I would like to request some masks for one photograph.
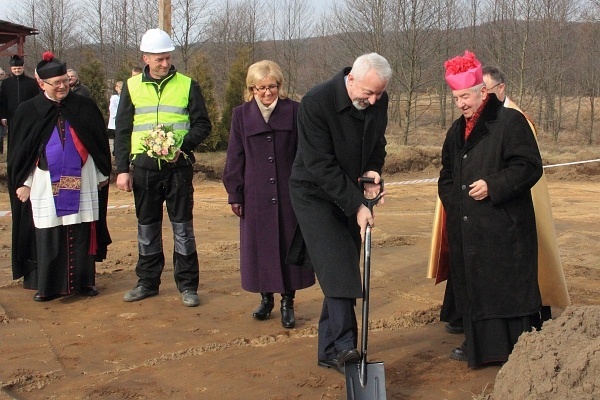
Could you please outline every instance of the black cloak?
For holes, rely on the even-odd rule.
[[[8,185],[13,220],[12,235],[12,258],[13,280],[25,275],[35,267],[35,233],[30,201],[23,203],[16,196],[16,189],[23,185],[43,152],[60,114],[72,125],[84,145],[93,158],[97,167],[102,174],[110,177],[111,169],[111,154],[103,116],[93,100],[71,93],[59,103],[52,101],[43,93],[19,105],[11,122],[11,133],[12,139],[9,146],[7,163]],[[96,261],[103,261],[106,257],[107,247],[111,242],[106,222],[108,199],[108,184],[99,191],[99,219],[96,224],[96,234],[97,248]]]

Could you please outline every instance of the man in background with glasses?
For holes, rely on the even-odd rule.
[[[543,321],[551,319],[551,307],[564,308],[570,305],[570,297],[566,286],[563,268],[559,256],[558,245],[556,239],[549,192],[545,173],[531,190],[535,213],[538,239],[538,279],[543,305],[541,315]],[[504,107],[514,109],[522,113],[526,118],[533,133],[537,136],[537,131],[533,122],[506,94],[506,75],[497,67],[487,65],[482,68],[484,82],[488,93],[495,94],[498,99],[503,102]]]
[[[70,91],[73,93],[84,96],[89,98],[93,98],[90,89],[86,85],[82,84],[78,77],[78,72],[73,69],[68,69],[67,72],[68,79],[68,83],[70,87]]]

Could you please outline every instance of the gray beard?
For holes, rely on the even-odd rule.
[[[369,106],[362,105],[360,100],[354,100],[352,103],[355,108],[360,111],[364,110]]]

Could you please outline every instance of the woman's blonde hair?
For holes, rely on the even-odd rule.
[[[253,89],[257,83],[269,78],[273,78],[277,82],[278,88],[278,96],[281,100],[287,98],[287,93],[284,87],[284,80],[282,71],[278,64],[269,60],[262,60],[251,65],[248,69],[246,80],[246,89],[244,98],[247,101],[253,100],[254,94]]]
[[[115,90],[117,86],[118,87],[120,88],[118,89],[122,89],[123,85],[123,81],[119,81],[115,82]]]

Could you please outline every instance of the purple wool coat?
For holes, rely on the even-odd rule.
[[[296,119],[299,103],[288,99],[280,99],[266,124],[255,99],[237,107],[233,110],[226,164],[223,176],[223,182],[228,194],[228,204],[239,203],[244,205],[244,218],[240,218],[240,266],[242,286],[245,291],[261,293],[278,293],[310,287],[315,283],[314,272],[309,268],[286,264],[285,259],[297,225],[297,221],[291,205],[288,184],[289,179],[298,144]]]

